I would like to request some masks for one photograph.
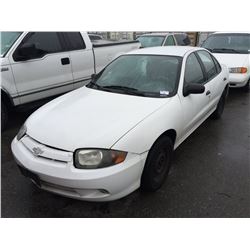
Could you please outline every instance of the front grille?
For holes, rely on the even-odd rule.
[[[73,158],[73,153],[68,151],[60,150],[53,147],[48,146],[43,144],[39,142],[27,135],[25,135],[21,140],[21,141],[26,148],[36,157],[40,157],[46,159],[54,161],[68,163],[66,162],[71,162]]]

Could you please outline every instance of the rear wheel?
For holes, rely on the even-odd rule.
[[[226,96],[226,95],[225,91],[224,91],[217,105],[217,108],[216,109],[211,116],[214,119],[220,119],[223,113],[225,104]]]
[[[8,120],[8,111],[6,106],[4,102],[2,100],[1,103],[1,131],[2,131],[6,128]]]
[[[141,179],[141,186],[142,190],[149,191],[155,191],[159,189],[163,184],[168,174],[171,165],[173,153],[173,144],[172,140],[168,137],[167,136],[159,139],[158,140],[153,146],[150,150],[147,158],[143,173]]]

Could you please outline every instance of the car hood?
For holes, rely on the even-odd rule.
[[[79,148],[111,148],[120,138],[144,119],[169,101],[172,98],[153,98],[113,93],[83,87],[60,97],[45,105],[31,115],[26,122],[27,130],[27,134],[38,141],[49,146],[69,151],[73,151]]]
[[[250,54],[233,54],[217,53],[213,53],[213,54],[216,58],[221,64],[225,64],[226,66],[230,68],[233,67],[239,67],[248,66],[249,62],[249,60]]]

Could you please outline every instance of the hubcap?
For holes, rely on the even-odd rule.
[[[156,184],[157,182],[157,184],[161,182],[164,176],[164,174],[167,170],[167,157],[166,152],[161,152],[158,156],[155,164],[154,171],[154,175],[153,179]]]

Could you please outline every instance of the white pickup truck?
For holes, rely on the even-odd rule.
[[[14,107],[32,103],[59,95],[70,91],[80,87],[89,82],[91,75],[97,73],[113,59],[122,54],[141,47],[138,41],[115,42],[92,44],[87,33],[88,32],[1,32],[1,54],[0,58],[1,74],[1,120],[2,130],[6,127],[9,111]]]

